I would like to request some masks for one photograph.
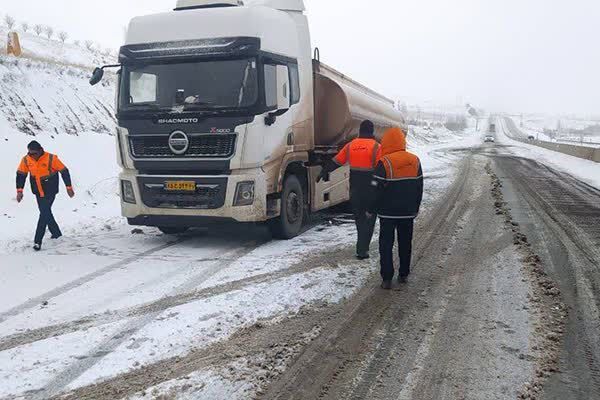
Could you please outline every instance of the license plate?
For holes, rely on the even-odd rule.
[[[168,191],[187,191],[192,192],[196,190],[196,182],[192,181],[167,181],[165,184],[165,189]]]

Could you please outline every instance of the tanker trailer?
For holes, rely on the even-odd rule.
[[[361,120],[368,118],[375,123],[379,135],[386,127],[403,124],[402,116],[393,109],[393,102],[313,59],[307,18],[303,0],[255,0],[246,4],[237,0],[178,0],[175,11],[133,18],[129,25],[125,41],[119,52],[119,65],[97,67],[89,83],[96,84],[102,79],[104,68],[120,67],[117,99],[117,158],[122,169],[120,180],[122,214],[131,225],[155,226],[167,234],[177,234],[191,227],[228,223],[267,223],[275,237],[287,239],[299,234],[308,214],[349,200],[349,169],[339,168],[328,182],[315,183],[320,170],[319,161],[337,151],[338,147],[354,135]]]

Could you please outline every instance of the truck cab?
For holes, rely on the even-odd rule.
[[[308,151],[312,146],[312,70],[310,40],[302,1],[266,1],[243,7],[236,2],[180,1],[173,12],[135,18],[130,22],[125,45],[120,49],[119,60],[121,64],[117,102],[119,160],[123,169],[121,176],[123,213],[132,225],[154,225],[172,232],[213,221],[259,222],[278,217],[280,213],[279,199],[273,194],[281,192],[284,178],[280,172],[283,163],[308,162]],[[295,212],[301,214],[305,201],[296,198]]]

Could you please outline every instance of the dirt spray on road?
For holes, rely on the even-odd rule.
[[[562,300],[560,291],[555,282],[551,280],[545,271],[540,257],[535,252],[528,240],[527,236],[522,233],[518,223],[514,221],[503,195],[502,190],[502,182],[494,172],[489,162],[486,166],[486,171],[491,179],[491,193],[494,200],[494,206],[497,214],[504,217],[504,223],[512,230],[514,244],[522,255],[523,267],[530,281],[532,292],[529,297],[532,314],[536,317],[531,348],[535,363],[534,375],[519,392],[518,399],[539,399],[542,393],[543,385],[550,375],[558,371],[561,347],[564,336],[567,309]]]

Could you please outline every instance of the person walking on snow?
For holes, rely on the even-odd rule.
[[[406,151],[406,138],[404,132],[399,128],[393,128],[386,131],[381,142],[382,152],[381,160],[377,166],[372,184],[376,189],[375,200],[370,210],[370,215],[378,214],[380,219],[380,231],[379,242],[382,284],[382,288],[387,290],[391,289],[394,275],[393,252],[396,232],[397,234],[399,257],[400,262],[398,279],[399,283],[406,283],[409,275],[411,262],[414,220],[418,215],[423,195],[423,173],[419,158],[415,155]]]
[[[328,178],[329,174],[338,168],[346,164],[350,164],[350,200],[356,224],[358,235],[356,249],[356,257],[361,260],[369,258],[369,249],[373,234],[376,220],[376,215],[367,215],[367,211],[373,200],[374,189],[371,185],[374,170],[381,156],[381,147],[374,137],[374,125],[370,120],[366,120],[361,123],[358,137],[343,147],[336,157],[324,166],[318,178],[318,182]]]
[[[24,196],[23,191],[28,174],[30,178],[31,189],[36,198],[40,214],[35,235],[33,248],[37,251],[41,250],[42,242],[47,227],[49,229],[53,239],[57,239],[63,235],[52,213],[52,206],[59,191],[59,184],[58,173],[60,173],[67,190],[69,197],[73,198],[75,194],[73,190],[69,171],[56,155],[45,152],[41,145],[37,141],[33,141],[28,144],[28,152],[26,156],[22,158],[21,162],[17,169],[16,178],[17,201],[20,203]]]

